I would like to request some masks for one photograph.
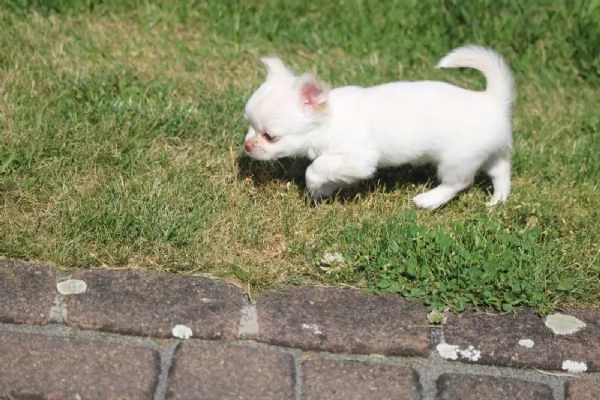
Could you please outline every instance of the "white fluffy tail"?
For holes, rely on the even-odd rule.
[[[511,72],[509,67],[501,55],[490,49],[473,45],[468,45],[455,49],[439,61],[437,68],[455,68],[466,67],[475,69],[483,73],[487,82],[486,93],[499,102],[510,104],[513,100],[513,81]]]

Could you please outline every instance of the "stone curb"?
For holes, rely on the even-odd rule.
[[[600,398],[600,311],[577,310],[549,321],[524,308],[508,315],[450,315],[444,326],[430,326],[427,320],[427,308],[396,296],[376,296],[349,289],[294,287],[265,295],[252,305],[237,287],[201,277],[127,270],[80,270],[69,274],[47,266],[0,259],[0,399],[196,399],[339,399],[497,399],[516,398],[566,400]],[[172,335],[175,326],[192,333],[190,340],[181,340]]]

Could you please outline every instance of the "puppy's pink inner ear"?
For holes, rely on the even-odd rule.
[[[321,84],[317,81],[312,78],[302,83],[301,89],[301,94],[304,105],[310,106],[314,106],[322,104],[325,102],[325,90]]]

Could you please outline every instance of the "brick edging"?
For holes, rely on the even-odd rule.
[[[581,309],[572,313],[588,325],[572,335],[556,335],[545,326],[542,319],[530,310],[520,310],[515,314],[500,316],[462,314],[450,317],[443,327],[428,326],[426,308],[394,296],[375,296],[348,289],[294,287],[262,297],[251,305],[237,287],[200,277],[126,270],[95,270],[75,271],[69,275],[50,267],[0,259],[0,334],[6,354],[15,349],[56,347],[66,364],[81,363],[89,358],[77,358],[74,349],[82,348],[97,356],[116,357],[125,375],[139,371],[138,388],[129,388],[142,398],[147,398],[150,389],[154,398],[186,398],[186,393],[223,388],[193,378],[201,370],[208,376],[218,360],[239,360],[227,369],[211,375],[212,383],[224,379],[233,396],[237,390],[250,397],[253,389],[263,398],[317,398],[313,394],[335,389],[330,396],[378,396],[382,398],[402,390],[410,398],[432,398],[466,390],[493,399],[515,392],[531,394],[529,398],[573,399],[600,398],[600,312]],[[0,367],[0,398],[30,388],[12,387],[20,379]],[[55,284],[67,278],[81,279],[88,285],[82,294],[60,295]],[[193,335],[191,340],[181,341],[172,337],[171,330],[177,323],[191,327]],[[561,369],[564,360],[585,363],[588,372],[569,375]],[[79,394],[64,386],[43,395],[49,398]],[[455,353],[439,352],[441,343]],[[117,354],[130,351],[125,363]],[[135,359],[150,366],[145,368],[136,367]],[[533,343],[533,348],[520,345],[526,339]],[[107,371],[96,376],[114,379]],[[247,375],[249,370],[261,370],[261,374]],[[458,361],[441,358],[440,353],[450,359],[454,353]],[[0,365],[11,365],[1,359]]]

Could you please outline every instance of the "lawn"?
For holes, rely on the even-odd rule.
[[[507,311],[525,304],[543,311],[572,306],[600,307],[600,1],[381,1],[359,0],[298,2],[269,0],[228,1],[2,0],[0,8],[0,256],[51,263],[67,268],[142,268],[214,276],[240,285],[253,297],[284,284],[347,286],[378,292],[394,292],[438,308],[449,307],[458,312],[468,306]],[[504,54],[515,74],[517,97],[514,110],[513,190],[507,204],[491,209],[484,207],[491,188],[485,177],[438,212],[417,210],[409,199],[436,184],[433,168],[404,168],[381,171],[375,178],[315,205],[305,191],[303,173],[307,160],[287,159],[271,163],[252,161],[244,155],[242,143],[246,130],[242,112],[246,101],[265,76],[259,57],[277,54],[298,71],[314,71],[333,86],[350,84],[369,85],[394,80],[444,80],[478,90],[485,86],[479,73],[466,70],[437,70],[433,67],[445,53],[467,42],[489,46]]]

